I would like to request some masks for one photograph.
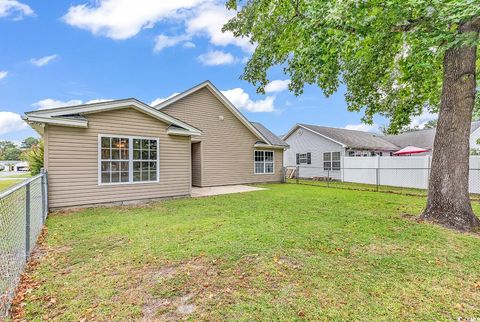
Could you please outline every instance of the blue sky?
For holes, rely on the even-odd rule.
[[[28,136],[37,134],[20,120],[20,115],[30,110],[83,103],[94,100],[115,99],[134,97],[149,104],[189,88],[207,79],[211,80],[250,120],[262,122],[274,132],[280,134],[284,133],[296,123],[302,122],[337,127],[345,127],[375,130],[377,126],[387,122],[377,117],[375,126],[360,125],[361,114],[348,112],[343,95],[346,88],[341,88],[338,93],[327,99],[318,88],[309,85],[302,96],[296,97],[287,90],[288,79],[278,67],[268,75],[272,83],[266,95],[257,95],[253,86],[239,78],[253,47],[244,39],[235,39],[232,35],[221,33],[220,28],[233,13],[226,10],[222,2],[211,0],[187,0],[165,1],[135,0],[55,1],[0,0],[0,42],[5,45],[0,46],[0,139],[19,141]]]

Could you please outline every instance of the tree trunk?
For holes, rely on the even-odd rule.
[[[427,205],[420,219],[431,221],[455,229],[465,231],[471,231],[480,228],[480,221],[473,212],[469,196],[469,156],[470,148],[469,143],[472,114],[475,102],[476,86],[476,46],[463,46],[449,49],[445,53],[443,65],[443,84],[438,122],[434,144]],[[472,22],[460,26],[460,32],[476,32],[478,37],[478,26]]]

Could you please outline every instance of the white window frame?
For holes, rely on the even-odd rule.
[[[299,165],[306,164],[307,164],[308,159],[307,154],[308,153],[299,153]],[[301,157],[304,156],[303,158]],[[303,160],[304,162],[301,161]]]
[[[160,179],[160,150],[159,148],[160,138],[156,137],[132,136],[119,134],[98,134],[98,147],[97,151],[98,155],[98,173],[97,171],[98,179],[98,185],[101,186],[133,184],[147,184],[158,183]],[[127,138],[129,141],[129,156],[128,160],[122,160],[124,161],[128,161],[129,165],[129,181],[125,182],[118,182],[102,183],[101,178],[101,164],[102,160],[101,155],[101,141],[102,137],[115,138]],[[157,144],[157,156],[156,160],[157,164],[156,175],[156,181],[133,181],[133,164],[134,160],[133,155],[133,139],[156,140]],[[153,160],[149,160],[150,163]]]
[[[342,166],[341,163],[342,158],[341,153],[342,152],[337,151],[334,151],[330,152],[323,152],[322,156],[323,166],[323,171],[340,171]],[[333,154],[335,153],[339,153],[340,158],[337,160],[333,160]],[[339,162],[340,164],[340,166],[339,167],[334,169],[333,164],[333,162]],[[329,161],[325,161],[325,154],[329,154],[330,155],[330,159]],[[325,167],[325,162],[329,162],[330,164],[330,165],[329,169]]]
[[[271,150],[254,150],[253,156],[253,160],[254,174],[257,175],[270,175],[275,174],[275,151]],[[266,164],[265,157],[265,153],[264,156],[264,161],[256,161],[255,158],[255,153],[258,152],[264,152],[262,153],[268,152],[272,152],[272,159],[273,171],[271,172],[266,173],[265,170],[265,162]],[[263,163],[263,172],[257,172],[256,166],[257,162],[259,163]]]

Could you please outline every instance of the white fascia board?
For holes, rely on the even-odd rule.
[[[309,131],[324,138],[333,142],[343,147],[344,148],[348,148],[348,146],[327,136],[317,132],[311,129],[300,124],[296,124],[286,135],[284,135],[282,139],[285,140],[292,134],[294,133],[297,128],[301,128]]]
[[[209,89],[214,96],[216,96],[237,118],[258,138],[266,142],[269,142],[249,121],[218,89],[210,82],[210,81],[205,81],[163,102],[159,104],[154,107],[155,109],[160,110],[170,105],[191,94],[205,87]]]
[[[288,148],[288,146],[273,145],[258,143],[257,142],[254,146],[255,148],[259,148],[276,149],[284,149],[284,150]]]
[[[26,115],[29,117],[33,116],[52,117],[64,115],[67,113],[70,114],[87,114],[113,110],[115,109],[132,107],[164,122],[168,124],[172,124],[183,128],[194,133],[201,134],[201,131],[189,125],[166,114],[155,109],[154,108],[134,99],[126,99],[128,100],[111,101],[75,106],[31,112]]]
[[[284,139],[284,141],[300,126],[299,124],[295,124],[282,138],[283,141]]]
[[[23,119],[29,123],[39,123],[56,125],[73,127],[86,128],[88,127],[88,121],[86,120],[79,120],[57,117],[44,117],[29,115],[23,117]]]
[[[167,134],[171,135],[184,136],[201,136],[201,133],[197,133],[185,130],[177,129],[167,129]]]

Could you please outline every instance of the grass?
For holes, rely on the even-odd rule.
[[[10,180],[0,180],[0,192],[2,192],[15,185],[23,181],[24,180],[17,180],[14,179]]]
[[[319,186],[329,188],[333,188],[353,190],[371,191],[387,193],[402,194],[412,196],[421,196],[425,197],[429,194],[427,189],[394,186],[382,185],[377,186],[374,184],[358,183],[352,182],[346,182],[331,180],[333,181],[328,181],[305,179],[299,179],[298,184],[302,184],[315,186]],[[480,195],[471,193],[470,197],[472,201],[480,201]],[[287,183],[297,184],[297,180],[295,179],[287,179]]]
[[[29,173],[31,172],[26,172],[28,173],[21,173],[20,175],[20,173],[9,175],[7,175],[3,178],[29,178],[33,176]]]
[[[141,207],[121,207],[89,209],[51,215],[47,221],[48,232],[36,256],[38,260],[27,276],[29,283],[22,295],[22,305],[16,305],[16,312],[27,320],[122,320],[143,319],[236,320],[240,321],[263,320],[451,320],[460,317],[480,318],[480,239],[477,235],[457,233],[434,225],[414,222],[413,218],[420,213],[426,199],[419,197],[286,184],[282,185],[264,185],[271,190],[206,198],[172,200]]]

